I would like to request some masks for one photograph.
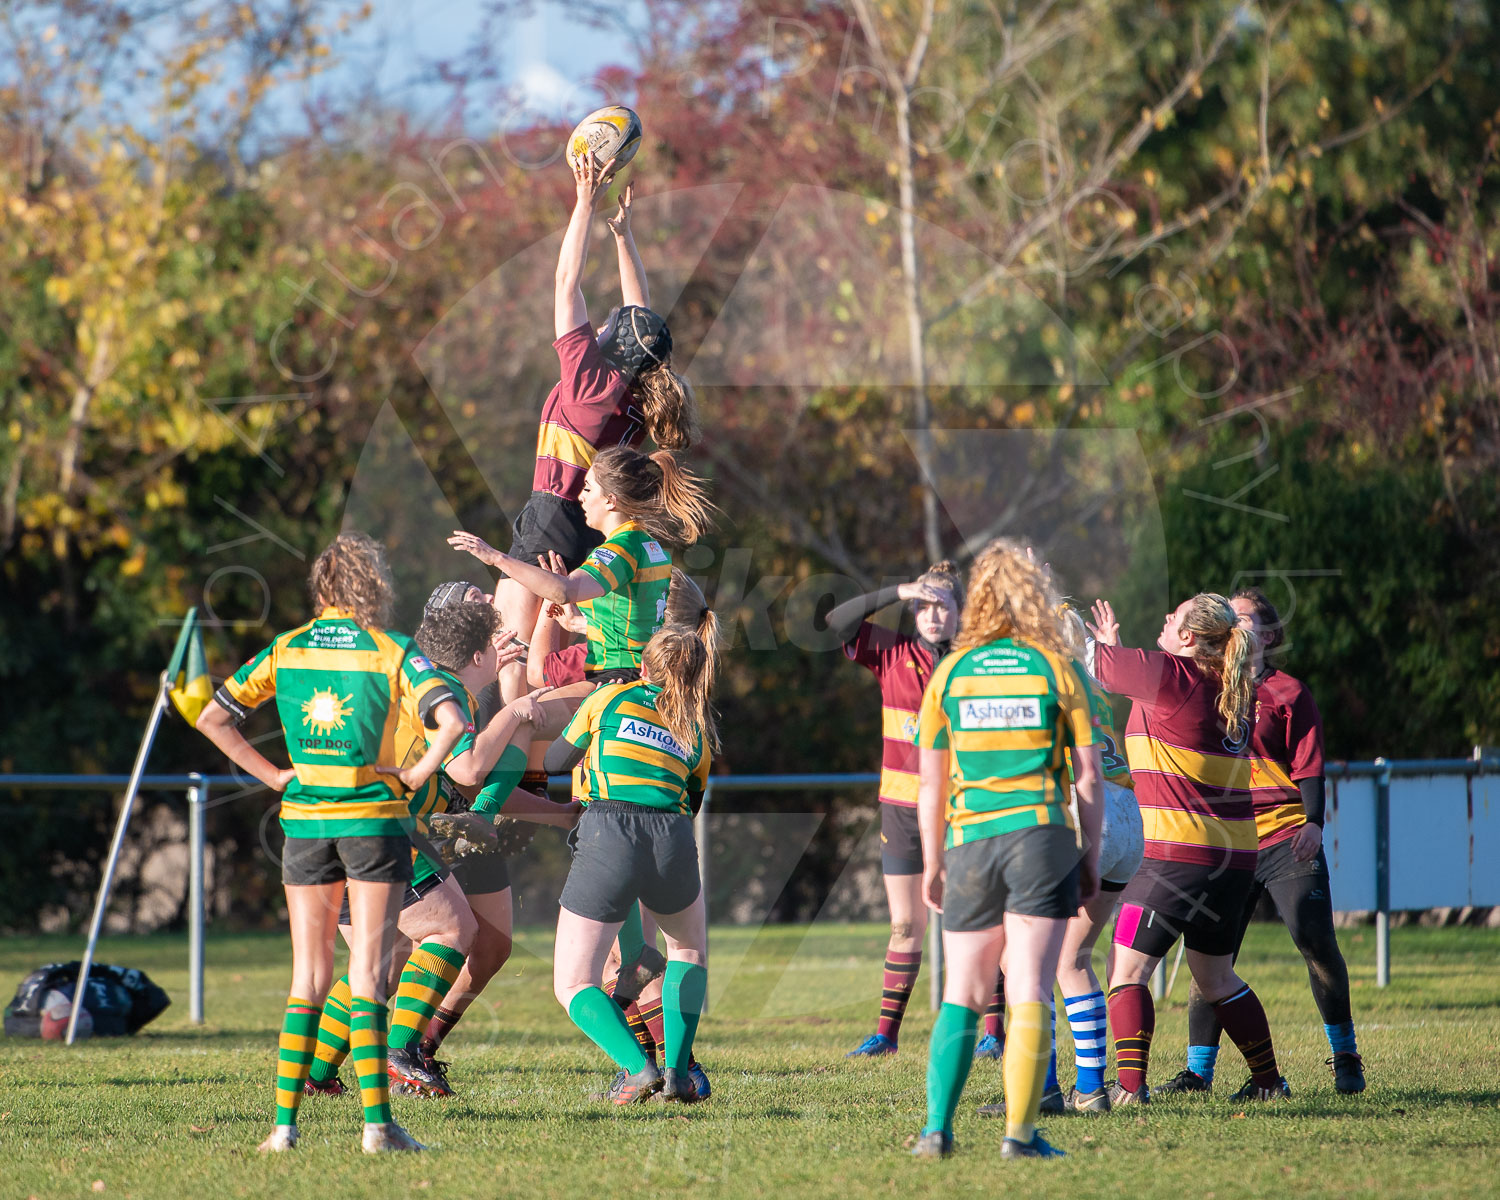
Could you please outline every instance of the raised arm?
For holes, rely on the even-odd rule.
[[[618,200],[618,208],[615,216],[606,219],[615,240],[620,278],[623,305],[650,308],[649,287],[644,267],[634,239],[630,220],[633,197],[633,181],[625,187]]]
[[[608,185],[614,166],[613,158],[601,167],[590,152],[572,160],[576,193],[575,204],[562,242],[555,278],[554,331],[557,338],[588,322],[587,308],[582,291],[581,282],[588,253],[594,209],[599,192]]]
[[[448,540],[455,549],[469,552],[481,561],[499,570],[541,599],[563,605],[595,599],[605,594],[605,588],[591,575],[580,569],[567,576],[555,575],[549,570],[523,561],[497,551],[475,535],[456,530]]]

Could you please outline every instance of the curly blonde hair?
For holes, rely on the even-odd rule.
[[[959,632],[952,646],[958,652],[1006,638],[1021,639],[1064,657],[1072,658],[1072,650],[1058,613],[1062,601],[1044,569],[1031,558],[1023,544],[1013,539],[997,539],[985,547],[973,564]]]
[[[395,587],[383,544],[358,531],[339,534],[320,554],[312,566],[308,581],[309,594],[315,609],[337,608],[352,615],[362,627],[383,629],[389,625],[395,600]]]
[[[1194,634],[1192,661],[1204,675],[1219,681],[1221,688],[1217,709],[1231,733],[1245,721],[1253,705],[1255,687],[1253,673],[1255,632],[1242,626],[1229,600],[1217,593],[1201,593],[1193,597],[1182,620],[1182,628]]]

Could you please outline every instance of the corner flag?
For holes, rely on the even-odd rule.
[[[166,671],[170,698],[179,712],[190,724],[194,724],[206,706],[212,699],[214,690],[208,671],[202,641],[201,630],[196,619],[196,607],[189,610]]]

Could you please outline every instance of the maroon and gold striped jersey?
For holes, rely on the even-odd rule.
[[[1306,819],[1297,780],[1321,776],[1324,771],[1323,729],[1320,712],[1306,684],[1282,671],[1273,669],[1257,684],[1254,726],[1251,743],[1251,794],[1260,846],[1271,847],[1293,836]]]
[[[630,401],[627,378],[605,358],[598,346],[593,328],[586,322],[555,340],[562,375],[544,402],[538,435],[533,490],[550,492],[570,501],[579,499],[584,478],[599,448],[615,445],[637,446],[644,438],[644,422],[638,409]]]
[[[918,771],[917,728],[923,694],[934,670],[933,656],[916,640],[865,620],[843,648],[847,658],[868,668],[876,677],[881,689],[883,749],[879,801],[914,808],[917,802]]]
[[[1094,667],[1100,683],[1109,691],[1130,697],[1134,702],[1126,728],[1126,752],[1143,821],[1146,858],[1239,870],[1254,870],[1259,845],[1250,795],[1249,729],[1226,731],[1216,707],[1221,689],[1188,659],[1160,652],[1099,644]]]

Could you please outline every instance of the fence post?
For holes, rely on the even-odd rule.
[[[1376,967],[1378,987],[1388,987],[1390,979],[1389,935],[1390,931],[1390,787],[1391,773],[1389,761],[1382,756],[1374,760],[1379,772],[1376,777],[1375,849],[1376,857]]]
[[[204,941],[206,906],[204,887],[206,845],[204,832],[205,810],[208,797],[208,785],[201,774],[194,773],[189,777],[194,781],[187,791],[189,850],[189,917],[190,1021],[194,1024],[204,1024],[204,972],[205,964]]]

